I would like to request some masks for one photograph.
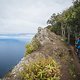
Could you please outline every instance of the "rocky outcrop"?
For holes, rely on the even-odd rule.
[[[61,37],[56,35],[57,34],[53,33],[46,28],[40,28],[39,26],[38,31],[38,33],[33,37],[32,42],[35,38],[36,39],[40,42],[41,46],[38,48],[40,49],[38,49],[25,57],[24,56],[21,60],[14,68],[8,75],[4,77],[5,78],[1,80],[21,80],[19,78],[19,74],[23,69],[23,64],[27,64],[34,61],[39,57],[41,56],[42,57],[48,58],[46,57],[50,56],[56,60],[61,66],[62,77],[61,80],[69,80],[70,78],[68,70],[68,65],[69,61],[70,61],[68,48]],[[66,69],[66,71],[63,70]]]

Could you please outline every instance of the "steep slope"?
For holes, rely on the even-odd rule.
[[[61,76],[61,80],[74,80],[73,77],[74,73],[71,74],[70,71],[71,73],[71,66],[70,68],[71,62],[72,64],[73,65],[72,61],[71,60],[71,58],[69,54],[69,50],[67,46],[64,42],[62,38],[53,33],[49,30],[47,28],[43,28],[45,29],[39,27],[38,29],[38,33],[33,37],[32,42],[36,40],[38,40],[40,43],[40,47],[36,50],[35,50],[30,54],[29,54],[21,59],[21,60],[14,68],[9,74],[5,76],[2,80],[20,80],[20,72],[23,71],[24,67],[23,69],[23,64],[28,64],[32,62],[34,62],[39,58],[43,57],[47,59],[48,57],[52,57],[52,59],[54,59],[61,67],[60,66]]]

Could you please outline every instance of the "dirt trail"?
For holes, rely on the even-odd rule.
[[[70,46],[70,47],[72,51],[72,55],[74,59],[74,63],[76,68],[77,78],[76,80],[80,80],[80,65],[79,60],[76,54],[73,46]]]

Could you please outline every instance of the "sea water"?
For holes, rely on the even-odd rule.
[[[27,35],[23,35],[25,36],[21,35],[13,35],[15,36],[11,35],[13,36],[9,35],[0,35],[0,77],[2,77],[14,67],[21,59],[24,55],[25,51],[25,45],[29,42],[30,42],[32,38],[34,35],[34,34],[29,35],[31,34]]]

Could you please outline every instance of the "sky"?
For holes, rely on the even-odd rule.
[[[66,9],[70,7],[72,4],[72,0],[0,0],[0,34],[5,34],[20,33],[35,33],[37,32],[37,28],[40,27],[46,27],[47,23],[46,23],[47,21],[53,13],[56,13],[61,12]]]

